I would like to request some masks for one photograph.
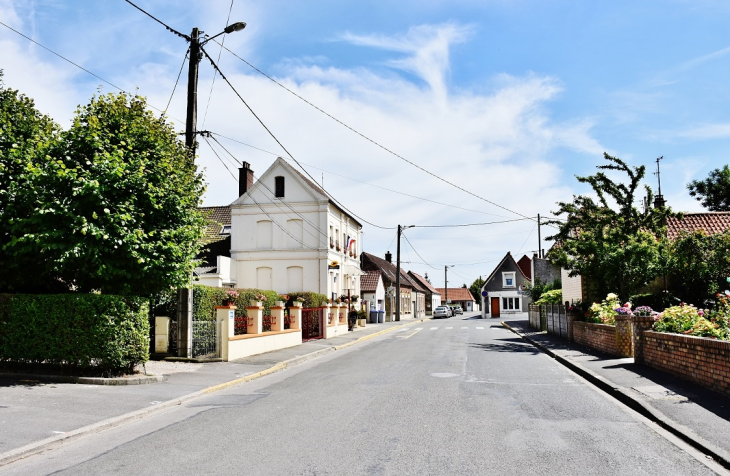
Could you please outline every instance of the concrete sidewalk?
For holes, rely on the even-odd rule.
[[[409,319],[403,321],[369,325],[335,338],[309,341],[297,346],[229,362],[203,363],[175,362],[149,362],[146,366],[148,373],[164,374],[164,381],[150,384],[114,386],[43,382],[26,377],[22,380],[0,377],[0,466],[49,448],[85,434],[131,421],[195,398],[284,369],[414,323],[423,322],[424,319]]]
[[[730,469],[730,398],[705,388],[642,365],[634,364],[633,358],[619,358],[572,343],[559,337],[531,329],[527,320],[508,320],[501,323],[529,342],[541,349],[603,390],[712,457],[724,466]]]

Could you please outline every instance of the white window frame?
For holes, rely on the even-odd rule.
[[[521,312],[521,297],[513,297],[503,296],[500,303],[501,309],[502,311],[511,312]]]
[[[504,272],[502,273],[503,283],[503,288],[516,288],[516,272]],[[511,278],[512,280],[513,285],[508,285],[507,283],[507,279],[508,279]]]

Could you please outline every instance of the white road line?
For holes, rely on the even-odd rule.
[[[468,329],[468,327],[461,327],[461,329]]]
[[[421,330],[424,328],[418,327],[420,328],[415,328],[415,330]]]
[[[446,329],[453,329],[453,327],[446,327]]]
[[[431,327],[433,328],[430,328],[430,330],[436,330],[439,328],[435,327]]]
[[[482,330],[485,328],[483,327],[476,327],[476,329]]]

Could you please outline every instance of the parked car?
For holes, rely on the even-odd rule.
[[[456,314],[463,315],[463,310],[460,305],[459,307],[458,305],[456,306],[451,306],[452,311],[454,316]]]
[[[433,314],[433,318],[447,318],[451,317],[451,309],[447,306],[439,306],[434,309]]]

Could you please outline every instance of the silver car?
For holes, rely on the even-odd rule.
[[[448,318],[452,316],[451,309],[447,306],[439,306],[434,309],[433,314],[433,318]]]

